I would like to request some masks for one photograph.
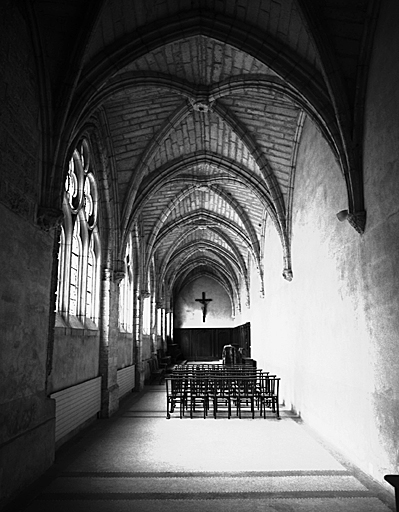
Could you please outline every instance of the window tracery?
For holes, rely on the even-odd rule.
[[[70,279],[69,302],[69,314],[77,317],[78,307],[79,283],[79,270],[81,258],[81,242],[80,237],[78,231],[78,219],[76,219],[72,237],[71,257],[70,262]]]
[[[131,240],[129,239],[126,248],[124,262],[125,275],[119,286],[119,329],[128,332],[133,332],[133,280],[132,257],[132,253]]]
[[[63,211],[64,219],[61,231],[58,261],[57,310],[67,322],[74,316],[86,326],[92,322],[96,323],[98,319],[99,291],[100,247],[100,241],[97,222],[98,214],[98,192],[88,139],[82,139],[75,149],[69,161],[64,187]]]
[[[56,305],[57,311],[61,311],[62,307],[62,296],[63,278],[64,256],[64,252],[60,248],[65,246],[65,232],[63,226],[61,226],[58,255],[58,262],[57,285],[57,294]]]
[[[93,247],[93,238],[90,243],[88,255],[87,276],[86,304],[86,314],[89,318],[93,318],[93,311],[95,292],[95,253]]]

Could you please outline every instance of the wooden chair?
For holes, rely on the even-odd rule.
[[[157,355],[158,363],[159,367],[164,367],[166,370],[171,364],[171,356],[165,355],[163,350],[162,349],[158,349],[157,351]]]
[[[212,375],[209,379],[209,390],[210,400],[212,401],[213,409],[213,415],[216,420],[217,418],[217,413],[223,410],[226,410],[228,419],[232,418],[231,417],[232,405],[232,397],[231,393],[232,387],[232,379],[228,377],[222,376],[216,376]]]
[[[169,419],[177,406],[179,406],[179,414],[181,420],[184,416],[184,412],[187,406],[187,378],[180,376],[166,376],[166,387],[167,407],[166,418]]]
[[[162,384],[163,381],[165,377],[165,368],[161,368],[159,367],[157,358],[153,357],[148,362],[150,371],[150,375],[151,383],[153,383],[156,379],[158,382],[158,384]]]
[[[203,411],[203,418],[205,419],[207,415],[209,408],[209,379],[205,376],[193,376],[188,382],[188,395],[187,400],[189,404],[190,410],[190,417],[192,418],[195,411],[199,409]]]
[[[259,403],[260,414],[261,416],[263,411],[263,417],[266,418],[266,408],[271,408],[273,413],[277,413],[276,414],[277,419],[280,419],[279,410],[279,383],[280,379],[274,375],[261,374],[258,381],[258,387],[257,396]]]
[[[253,420],[255,416],[255,403],[257,396],[257,385],[256,376],[254,377],[241,377],[237,378],[236,383],[234,389],[234,396],[233,400],[236,405],[237,414],[241,420],[242,415],[242,411],[246,408],[250,409]]]

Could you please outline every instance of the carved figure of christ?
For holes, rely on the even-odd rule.
[[[202,304],[203,318],[203,322],[205,322],[207,311],[207,307],[209,302],[213,300],[211,299],[206,299],[206,292],[202,292],[202,299],[194,299],[197,301],[201,303]]]

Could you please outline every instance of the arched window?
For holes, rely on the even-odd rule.
[[[69,159],[64,191],[63,209],[64,213],[64,221],[61,232],[58,262],[57,312],[62,315],[67,322],[71,317],[75,317],[83,324],[87,324],[91,321],[97,322],[98,314],[99,294],[100,242],[97,223],[98,211],[98,192],[89,143],[86,139],[82,139]]]
[[[58,255],[58,263],[57,286],[57,297],[56,301],[57,311],[62,311],[63,284],[64,256],[64,250],[60,249],[65,247],[65,232],[63,227],[61,227],[61,231],[60,235]]]
[[[95,305],[94,303],[95,291],[96,261],[95,254],[93,247],[93,238],[91,238],[88,254],[87,269],[87,278],[86,301],[86,317],[94,319],[94,315]]]
[[[149,293],[147,292],[143,299],[143,334],[148,335],[150,334],[151,322],[151,298]]]
[[[126,247],[124,262],[125,275],[119,286],[119,325],[120,329],[129,332],[133,332],[133,288],[132,290],[133,283],[132,260],[131,240],[129,240]]]
[[[69,314],[74,316],[78,316],[78,304],[80,284],[80,273],[81,251],[81,242],[78,228],[79,224],[78,219],[76,219],[72,237],[71,255],[70,264],[70,275],[69,298]]]

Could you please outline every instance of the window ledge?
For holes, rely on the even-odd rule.
[[[86,337],[91,336],[96,336],[98,332],[98,328],[91,319],[87,319],[84,326],[77,317],[73,316],[69,316],[69,321],[67,322],[58,311],[56,314],[55,329],[59,332],[63,331],[63,335],[82,336]]]
[[[58,312],[56,312],[55,324],[55,328],[67,328],[68,326],[65,321],[61,314]]]
[[[93,321],[94,320],[90,319],[91,318],[85,320],[85,329],[93,331],[98,331],[98,327],[97,326]]]
[[[69,315],[69,327],[72,327],[70,328],[75,329],[84,330],[84,326],[76,316]]]
[[[118,331],[119,329],[119,333],[124,334],[131,334],[134,332],[131,330],[129,330],[123,327],[119,326]]]

